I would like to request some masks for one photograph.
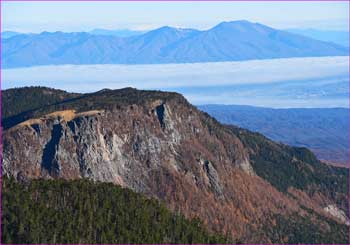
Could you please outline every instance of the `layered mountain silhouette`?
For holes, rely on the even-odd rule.
[[[321,30],[309,28],[307,29],[300,29],[294,28],[296,29],[287,29],[286,31],[297,34],[312,38],[318,40],[329,42],[331,42],[345,47],[349,47],[350,46],[349,39],[349,31],[345,31]]]
[[[146,32],[147,31],[141,31],[125,29],[112,30],[96,28],[88,32],[91,34],[96,35],[117,36],[118,37],[128,37],[133,36],[140,35]]]
[[[157,91],[144,91],[128,88],[117,90],[106,89],[90,94],[74,94],[48,88],[32,87],[3,90],[3,156],[2,173],[13,180],[26,183],[36,179],[63,179],[67,180],[88,179],[92,181],[108,182],[128,188],[165,203],[168,208],[189,218],[199,218],[209,231],[223,234],[238,243],[348,243],[349,227],[348,195],[349,175],[347,169],[327,165],[321,162],[306,148],[292,147],[272,141],[259,134],[234,126],[223,125],[187,102],[181,94]],[[63,185],[66,201],[58,202],[50,197],[47,203],[57,203],[52,207],[69,206],[70,186]],[[31,186],[32,194],[25,199],[42,203]],[[106,218],[104,226],[109,227],[119,221]],[[62,222],[72,224],[72,217],[66,215]],[[23,236],[28,235],[18,221],[18,228]],[[86,230],[73,225],[72,231]],[[48,235],[44,241],[52,241],[55,237]],[[5,231],[11,230],[9,223],[5,223]],[[8,201],[6,208],[12,207]],[[137,218],[131,215],[129,219]]]
[[[349,139],[348,122],[349,109],[345,108],[300,108],[278,109],[259,107],[235,105],[206,105],[198,106],[200,109],[208,113],[222,123],[227,124],[233,124],[262,134],[276,141],[295,146],[306,147],[314,152],[318,158],[332,163],[347,164],[348,160]]]
[[[11,31],[3,31],[5,32],[1,32],[1,38],[4,39],[10,38],[18,35],[22,34],[22,33]]]
[[[202,31],[191,29],[185,29],[169,27],[163,27],[140,35],[125,37],[119,37],[110,35],[85,33],[44,32],[39,34],[21,34],[2,40],[3,62],[3,67],[7,68],[42,65],[65,64],[139,64],[172,63],[205,62],[279,58],[315,56],[339,56],[348,54],[348,49],[344,47],[328,42],[319,41],[299,35],[279,30],[257,23],[253,23],[246,21],[235,21],[231,22],[223,22],[208,30]]]

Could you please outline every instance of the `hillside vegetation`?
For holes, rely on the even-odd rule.
[[[65,91],[61,90],[44,87],[26,87],[18,89],[16,88],[2,91],[2,124],[5,129],[20,122],[27,117],[24,115],[31,115],[31,112],[37,109],[47,106],[59,103],[59,102],[71,100],[79,96],[79,94],[75,93],[69,93]]]
[[[5,177],[3,181],[2,198],[2,223],[3,227],[2,238],[2,243],[62,243],[149,243],[224,243],[229,242],[222,236],[209,234],[198,219],[189,220],[178,214],[173,214],[161,203],[154,199],[149,199],[128,189],[105,183],[95,183],[85,180],[70,181],[58,180],[34,180],[28,183],[20,183]]]
[[[141,104],[146,101],[152,99],[160,99],[165,101],[180,95],[172,92],[148,91],[142,91],[132,88],[127,88],[116,90],[102,89],[104,90],[89,94],[83,94],[69,93],[65,91],[42,87],[25,87],[18,89],[11,89],[3,91],[3,115],[2,120],[4,128],[9,128],[19,123],[31,118],[38,118],[49,113],[61,110],[73,109],[79,112],[84,111],[104,109],[114,109],[124,105]],[[187,103],[183,97],[182,98],[182,102]]]
[[[280,191],[287,193],[289,189],[293,187],[297,189],[306,191],[311,196],[316,193],[320,192],[329,198],[335,200],[337,205],[343,208],[342,209],[348,213],[348,202],[347,198],[348,192],[348,183],[349,173],[348,169],[330,166],[319,162],[313,153],[306,148],[298,147],[292,147],[285,145],[276,143],[258,133],[253,133],[247,130],[233,126],[229,127],[240,139],[245,146],[249,149],[251,162],[257,174],[268,181]]]
[[[28,109],[21,96],[11,100],[19,113],[3,119],[16,118],[3,133],[3,174],[21,182],[4,179],[3,215],[4,241],[11,243],[31,242],[58,243],[184,243],[231,242],[220,236],[210,234],[226,235],[235,242],[254,243],[348,243],[349,234],[348,187],[349,172],[346,168],[333,167],[319,161],[312,152],[305,148],[293,147],[272,141],[264,136],[239,127],[221,124],[209,115],[198,110],[179,94],[159,91],[143,91],[130,88],[115,90],[104,90],[89,94],[71,95],[76,97],[56,101],[49,105],[42,99],[37,109]],[[125,189],[101,182],[111,182],[156,199],[150,199]],[[44,93],[48,88],[28,88],[34,90],[37,97]],[[329,206],[333,208],[341,216],[329,213]],[[199,217],[203,225],[197,220],[186,220],[182,215],[188,218]],[[176,211],[175,215],[168,211],[159,201],[165,204],[169,210]],[[28,94],[29,102],[35,96]],[[33,180],[29,179],[57,179],[53,180]],[[21,94],[21,89],[13,94]],[[86,178],[95,181],[80,180]]]

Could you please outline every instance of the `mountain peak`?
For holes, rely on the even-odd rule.
[[[219,26],[221,24],[231,24],[229,25],[236,24],[254,24],[254,23],[247,20],[235,20],[231,21],[224,21],[220,23],[219,22]]]
[[[151,31],[152,32],[160,33],[161,32],[177,32],[178,30],[177,28],[169,26],[163,26],[161,27],[160,27],[156,29]]]
[[[255,23],[245,20],[236,20],[234,21],[224,21],[216,25],[216,27],[217,27],[221,26],[219,27],[234,26],[244,26],[255,25]]]
[[[209,30],[220,30],[241,32],[245,32],[249,31],[250,32],[254,32],[258,31],[259,32],[269,30],[273,30],[273,29],[267,26],[257,23],[250,22],[246,20],[238,20],[236,21],[222,22],[215,26],[211,29]]]
[[[199,31],[194,29],[188,28],[175,27],[169,26],[163,26],[161,27],[156,29],[149,32],[150,33],[160,33],[177,34],[186,34],[192,32],[199,32]]]
[[[122,38],[118,41],[104,35],[89,39],[89,33],[49,33],[45,32],[38,35],[34,34],[30,36],[24,34],[15,39],[8,39],[3,46],[3,67],[10,68],[28,66],[54,64],[141,64],[211,62],[277,58],[334,56],[347,55],[349,50],[340,46],[315,40],[299,35],[277,30],[258,23],[253,23],[246,20],[236,20],[238,21],[223,22],[208,30],[204,31],[164,26],[140,35],[136,35],[131,38]],[[52,38],[57,41],[57,45],[52,45]]]

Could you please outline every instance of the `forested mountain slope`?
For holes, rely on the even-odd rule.
[[[198,220],[189,221],[179,214],[173,214],[161,203],[154,199],[150,199],[141,194],[137,194],[130,190],[106,183],[95,183],[85,180],[79,180],[70,182],[62,180],[39,180],[28,182],[17,182],[12,179],[4,178],[2,193],[3,208],[2,213],[3,220],[2,243],[49,243],[72,243],[105,243],[149,243],[224,243],[229,242],[224,237],[216,235],[210,235]]]
[[[32,179],[64,179],[68,180],[87,179],[103,182],[110,182],[163,201],[172,211],[180,212],[189,219],[198,217],[210,231],[226,235],[237,241],[248,243],[348,243],[348,227],[349,223],[347,207],[348,193],[348,170],[326,165],[319,161],[309,150],[278,144],[260,135],[236,127],[223,125],[187,102],[181,94],[157,91],[145,91],[127,88],[118,90],[103,90],[95,93],[85,94],[28,111],[18,111],[17,121],[9,121],[3,135],[3,174],[25,182]],[[34,88],[39,93],[45,88]]]

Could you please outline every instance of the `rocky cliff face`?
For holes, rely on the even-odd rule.
[[[341,226],[345,221],[324,210],[322,204],[315,199],[302,202],[305,198],[298,199],[279,190],[273,184],[256,173],[251,163],[251,151],[231,129],[220,124],[188,103],[182,96],[172,93],[138,91],[133,89],[125,89],[114,91],[106,90],[49,106],[21,113],[17,124],[12,125],[3,132],[3,173],[18,179],[43,178],[58,178],[71,179],[88,178],[96,181],[111,182],[157,198],[165,202],[172,210],[182,212],[188,217],[200,217],[211,230],[223,233],[245,242],[290,242],[288,236],[275,238],[271,231],[266,231],[266,226],[275,227],[278,222],[276,217],[306,217],[326,232],[333,232],[329,220]],[[330,198],[324,197],[329,205],[334,204]]]

